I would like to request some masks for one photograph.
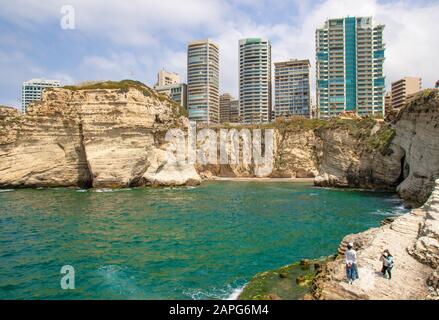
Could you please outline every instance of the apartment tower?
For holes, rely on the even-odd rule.
[[[239,123],[240,121],[240,116],[239,112],[240,112],[239,108],[240,108],[239,104],[239,100],[232,100],[230,106],[230,123]]]
[[[247,38],[239,41],[239,55],[240,71],[239,76],[240,89],[239,87],[240,113],[241,122],[246,123],[262,123],[271,121],[272,102],[271,57],[271,44],[267,39],[257,38]]]
[[[385,115],[387,116],[390,112],[392,110],[391,101],[391,92],[387,92],[385,96]]]
[[[275,117],[302,116],[308,118],[311,116],[310,85],[310,64],[309,60],[296,60],[274,63],[275,67]]]
[[[226,123],[230,122],[231,110],[231,103],[234,98],[228,93],[224,93],[224,94],[220,96],[220,122],[222,123]]]
[[[190,42],[188,46],[187,88],[188,94],[188,112],[190,120],[205,123],[219,123],[219,50],[218,45],[208,40]]]
[[[153,88],[159,93],[168,95],[170,98],[184,108],[187,109],[187,85],[181,82],[180,77],[177,73],[174,73],[162,70],[157,74],[157,82]]]
[[[52,80],[34,79],[31,80],[23,83],[22,86],[22,113],[26,113],[28,105],[35,101],[40,101],[42,97],[43,90],[47,88],[56,87],[60,87],[60,80]]]
[[[391,88],[391,109],[398,109],[402,107],[407,103],[410,96],[418,92],[422,89],[422,79],[418,77],[406,77],[392,83]]]
[[[157,75],[157,81],[156,86],[164,86],[181,83],[180,77],[177,73],[169,72],[165,70],[161,70]]]
[[[385,46],[383,42],[383,33],[384,25],[375,24],[371,17],[347,17],[345,18],[327,20],[322,28],[316,30],[316,80],[317,106],[321,118],[328,118],[346,111],[355,112],[361,116],[370,115],[384,116],[385,79],[383,69]]]

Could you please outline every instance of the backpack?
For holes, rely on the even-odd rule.
[[[394,264],[394,261],[393,256],[389,256],[386,258],[388,265],[389,266],[387,267],[392,268]]]

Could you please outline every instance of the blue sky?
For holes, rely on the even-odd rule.
[[[20,107],[21,83],[32,78],[60,79],[64,84],[78,83],[87,80],[100,80],[133,78],[153,86],[158,71],[163,68],[179,73],[184,81],[186,77],[186,46],[188,41],[209,37],[220,44],[220,90],[238,96],[238,40],[245,37],[262,36],[271,39],[273,61],[295,58],[309,58],[314,72],[314,32],[327,18],[358,15],[371,15],[379,23],[385,24],[385,40],[387,48],[385,68],[387,84],[404,76],[421,76],[425,87],[431,87],[439,77],[438,67],[434,66],[439,50],[439,38],[436,33],[439,26],[439,1],[322,0],[318,1],[283,0],[132,0],[128,1],[116,0],[17,0],[2,2],[0,13],[0,103]],[[63,30],[60,25],[61,9],[65,5],[72,5],[75,10],[75,30]],[[312,83],[316,82],[312,74]]]

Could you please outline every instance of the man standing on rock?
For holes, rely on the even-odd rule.
[[[347,247],[347,252],[346,250],[345,255],[346,269],[347,279],[350,285],[352,282],[359,278],[358,274],[357,261],[357,254],[355,250],[353,248],[353,244],[354,243],[350,242]]]

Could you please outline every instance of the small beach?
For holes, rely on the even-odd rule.
[[[308,183],[312,184],[314,182],[314,178],[271,178],[251,177],[214,177],[210,180],[217,181],[225,181],[246,182],[282,182],[301,183]]]

